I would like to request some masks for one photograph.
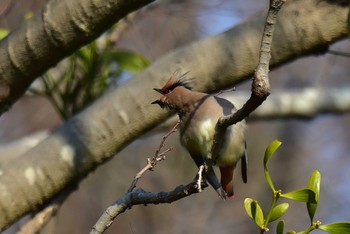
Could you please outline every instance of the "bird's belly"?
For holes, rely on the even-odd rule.
[[[205,158],[211,148],[212,143],[213,131],[213,125],[212,121],[209,119],[199,123],[197,126],[193,126],[193,125],[189,128],[183,133],[182,132],[181,141],[182,145],[188,150],[191,155],[200,155]]]
[[[181,142],[184,147],[188,150],[192,157],[195,156],[200,156],[207,159],[209,153],[210,153],[213,141],[213,136],[215,132],[215,123],[211,120],[207,120],[202,122],[195,128],[189,128],[182,134],[181,138]],[[238,135],[244,133],[238,131],[232,126],[227,129],[225,138],[225,142],[223,142],[222,147],[214,163],[218,166],[223,166],[234,165],[241,157],[244,153],[245,148],[245,144],[242,136]]]

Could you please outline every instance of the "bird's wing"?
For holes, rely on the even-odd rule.
[[[247,179],[249,178],[247,178],[248,168],[248,161],[247,152],[246,148],[247,150],[246,141],[245,144],[245,148],[244,153],[241,158],[241,171],[242,179],[244,183],[247,183]]]

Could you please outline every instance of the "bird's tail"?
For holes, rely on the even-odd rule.
[[[229,166],[227,167],[220,167],[221,179],[221,185],[226,192],[228,197],[231,198],[235,197],[234,196],[233,180],[234,168],[235,167]]]
[[[241,173],[242,179],[244,183],[247,183],[248,177],[248,159],[246,150],[245,149],[244,154],[241,159]]]

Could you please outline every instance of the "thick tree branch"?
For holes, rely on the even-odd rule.
[[[97,0],[93,1],[87,0],[50,0],[40,14],[27,21],[17,30],[13,32],[6,38],[0,42],[0,115],[6,111],[18,98],[22,96],[34,79],[68,55],[82,46],[92,41],[116,22],[124,17],[131,12],[136,10],[155,0]]]
[[[321,88],[314,88],[310,87],[305,89],[284,91],[280,90],[275,90],[273,94],[270,95],[269,99],[265,101],[263,105],[256,109],[248,119],[250,121],[276,119],[289,119],[293,118],[300,119],[312,119],[324,114],[346,114],[350,113],[350,90],[348,87],[328,88],[323,89]],[[240,95],[239,91],[238,95],[241,97],[248,95]]]
[[[341,115],[350,113],[350,88],[346,87],[336,87],[324,89],[310,87],[306,88],[293,90],[275,90],[263,104],[251,114],[247,120],[248,122],[261,121],[275,119],[295,119],[310,120],[318,117],[324,114]],[[39,132],[39,133],[27,136],[21,139],[5,144],[0,144],[0,167],[12,160],[21,160],[19,157],[25,152],[36,145],[49,135],[47,132]],[[244,91],[236,91],[229,93],[225,93],[224,98],[230,101],[240,108],[252,93]],[[178,122],[178,116],[173,116],[149,133],[160,132],[165,132],[167,131]]]
[[[29,151],[25,155],[14,162],[7,163],[5,167],[0,167],[0,229],[2,230],[20,217],[41,207],[67,187],[78,182],[99,165],[109,159],[133,140],[154,127],[171,115],[148,104],[155,99],[152,89],[161,85],[171,72],[178,68],[189,72],[194,79],[194,86],[196,90],[211,91],[220,90],[237,82],[251,75],[257,63],[258,52],[264,19],[264,14],[260,12],[243,23],[222,34],[190,45],[172,52],[160,59],[142,73],[136,76],[115,90],[103,96],[88,108],[70,120],[37,146]],[[308,55],[347,35],[347,20],[348,8],[334,4],[330,4],[326,1],[312,0],[290,0],[279,13],[284,16],[278,22],[272,47],[272,57],[271,66],[276,66],[292,60],[303,55]]]

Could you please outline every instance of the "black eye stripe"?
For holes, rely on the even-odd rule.
[[[175,83],[175,84],[172,85],[165,90],[165,93],[168,93],[172,91],[177,87],[179,86]]]

